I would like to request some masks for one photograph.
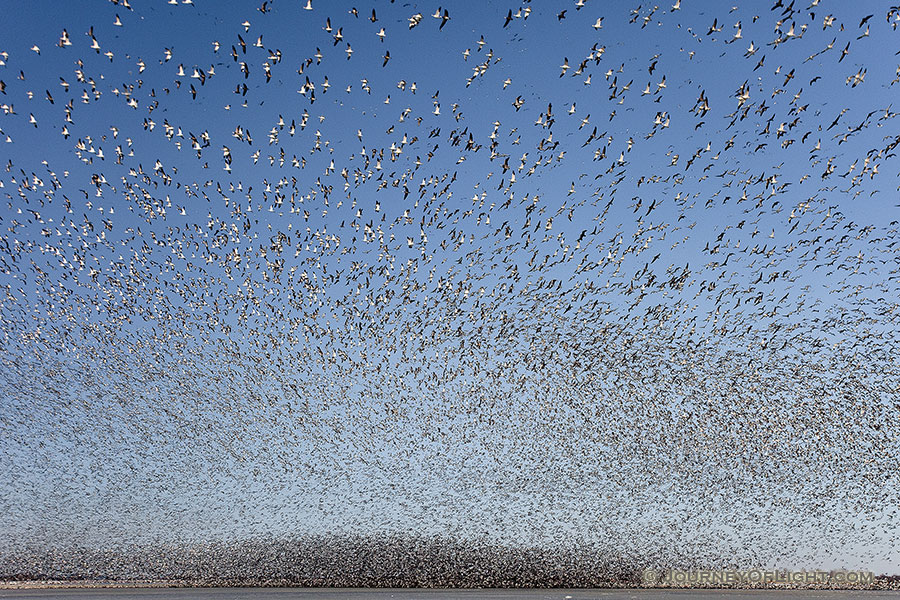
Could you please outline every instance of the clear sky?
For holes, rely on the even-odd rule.
[[[322,0],[70,2],[12,2],[0,27],[0,236],[0,534],[3,544],[227,539],[321,531],[406,531],[555,544],[577,540],[640,555],[898,570],[900,435],[898,349],[897,143],[898,15],[889,2],[665,2],[329,2]]]

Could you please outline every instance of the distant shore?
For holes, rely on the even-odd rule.
[[[280,587],[285,588],[318,588],[329,589],[336,586],[311,586],[282,581],[255,581],[235,582],[213,581],[202,583],[174,580],[157,581],[141,580],[116,581],[110,580],[24,580],[22,581],[0,581],[0,590],[55,589],[127,589],[172,588],[202,588],[219,587],[226,588],[243,587],[266,588]],[[776,583],[749,585],[716,586],[712,585],[631,585],[624,582],[613,585],[590,588],[565,588],[569,589],[661,589],[786,590],[896,591],[900,591],[900,576],[878,576],[871,584],[851,586],[782,584]],[[413,588],[409,587],[402,587],[394,589],[473,589],[471,588],[433,587]],[[558,589],[529,586],[525,587],[513,587],[483,589]],[[361,589],[388,589],[386,588],[357,588]]]
[[[210,588],[435,589],[625,589],[900,590],[900,574],[880,574],[867,570],[838,570],[730,569],[693,557],[640,558],[590,546],[552,547],[506,545],[488,540],[460,540],[436,536],[390,535],[307,535],[284,539],[266,539],[105,547],[25,547],[0,553],[0,589],[125,588]],[[750,565],[768,562],[748,556],[734,562]],[[679,569],[679,565],[705,566]]]
[[[171,581],[143,581],[139,580],[131,581],[78,580],[37,580],[35,581],[0,581],[0,588],[5,590],[14,589],[88,589],[111,588],[150,588],[195,587],[185,582]]]

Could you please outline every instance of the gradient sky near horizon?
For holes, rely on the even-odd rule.
[[[607,544],[634,556],[894,570],[900,562],[900,365],[897,361],[900,280],[896,86],[900,81],[900,14],[887,2],[638,2],[376,2],[224,1],[38,2],[12,2],[0,27],[0,236],[0,543],[7,546],[223,539],[311,532],[411,531],[542,544]]]

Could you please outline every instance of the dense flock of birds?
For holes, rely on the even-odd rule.
[[[590,0],[359,4],[305,0],[245,2],[111,0],[88,10],[78,2],[47,15],[35,2],[0,27],[0,321],[0,578],[113,578],[383,585],[586,585],[628,581],[647,566],[896,565],[900,559],[900,250],[898,192],[900,6],[827,0],[727,3],[695,0],[629,5]]]

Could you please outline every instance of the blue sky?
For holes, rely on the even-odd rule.
[[[897,349],[897,164],[893,149],[897,36],[889,3],[731,4],[687,0],[678,8],[599,2],[374,3],[352,12],[353,3],[276,1],[179,3],[15,3],[17,17],[0,25],[2,162],[3,288],[0,526],[13,541],[187,539],[314,530],[412,530],[558,543],[561,539],[610,540],[639,554],[651,546],[791,562],[842,563],[882,570],[897,565]],[[65,29],[72,46],[57,46]]]

